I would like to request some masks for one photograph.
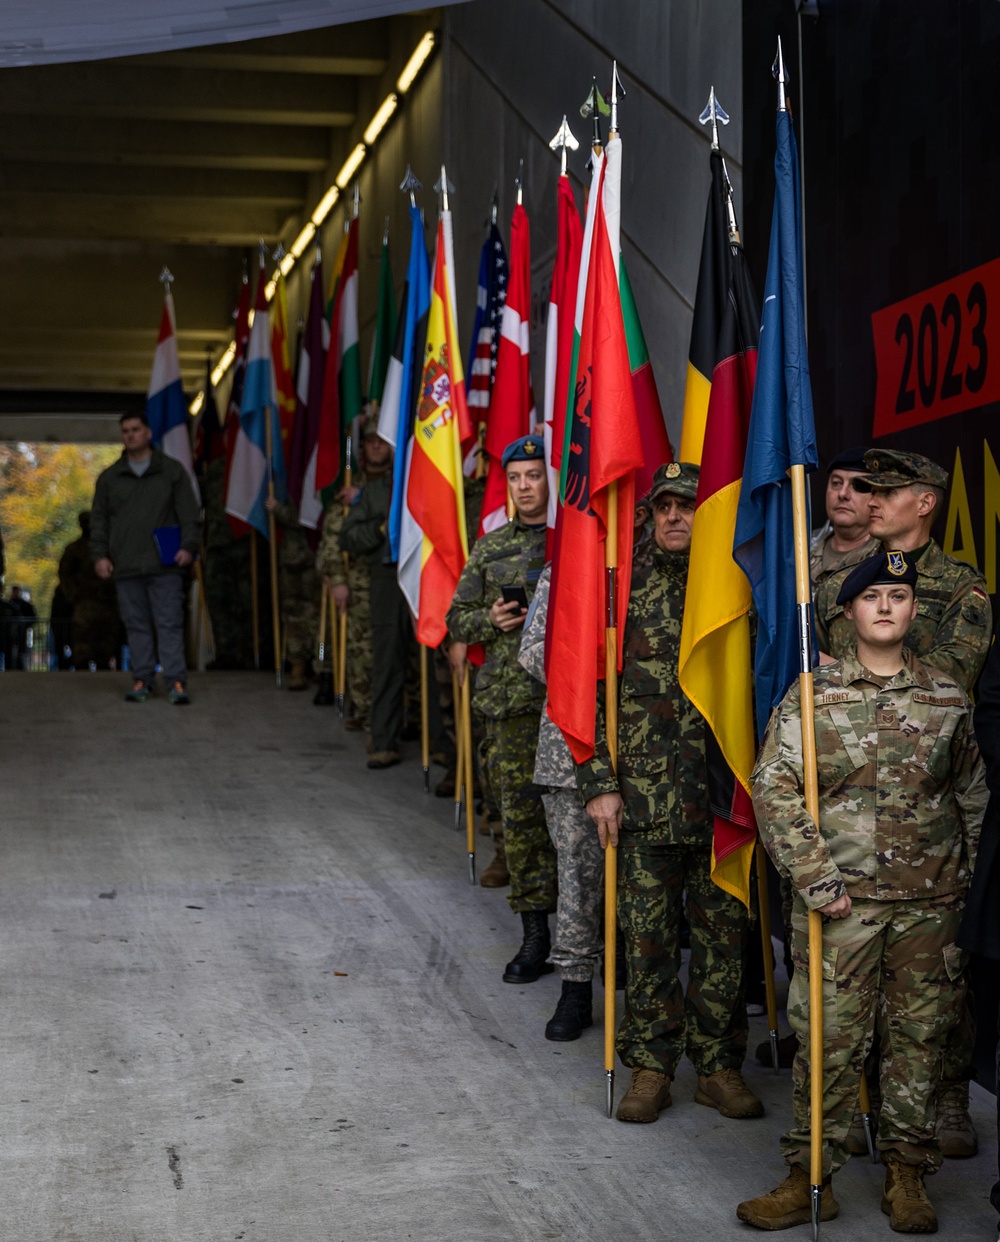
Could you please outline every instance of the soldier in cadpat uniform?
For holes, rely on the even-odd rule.
[[[955,943],[986,802],[984,771],[973,734],[969,699],[958,679],[927,666],[902,644],[919,609],[917,559],[904,552],[880,552],[854,568],[842,585],[836,601],[856,640],[844,658],[814,673],[819,829],[805,807],[799,686],[793,686],[772,716],[753,776],[755,811],[763,842],[779,870],[790,877],[796,893],[792,919],[794,970],[788,1001],[788,1017],[800,1039],[793,1071],[793,1124],[780,1143],[789,1177],[771,1193],[738,1205],[737,1214],[745,1222],[771,1231],[810,1221],[810,1182],[808,914],[817,909],[823,916],[824,1112],[824,1179],[820,1219],[838,1215],[829,1177],[850,1158],[846,1138],[854,1114],[858,1084],[878,1013],[883,1014],[880,1076],[882,1095],[877,1144],[887,1169],[882,1207],[897,1232],[934,1232],[938,1224],[923,1181],[942,1161],[935,1133],[936,1093],[947,1036],[965,1001],[964,955]]]
[[[619,1058],[632,1072],[631,1084],[617,1111],[619,1121],[652,1122],[671,1103],[670,1084],[685,1051],[699,1074],[695,1100],[731,1118],[760,1117],[764,1108],[740,1075],[747,1039],[743,960],[748,932],[747,912],[741,903],[714,884],[710,876],[713,822],[706,801],[705,723],[678,684],[678,656],[699,467],[682,462],[658,467],[650,494],[655,524],[653,540],[634,557],[619,687],[617,776],[612,769],[604,727],[603,701],[598,702],[594,757],[577,768],[578,786],[604,845],[618,843],[618,913],[626,950],[625,1014],[616,1039]],[[680,957],[679,931],[682,908],[691,927],[691,955],[686,996],[679,979]]]
[[[907,634],[907,646],[926,664],[951,676],[970,695],[983,667],[992,637],[992,614],[983,576],[970,565],[945,555],[929,533],[948,486],[948,473],[923,455],[893,450],[869,450],[863,458],[869,474],[853,478],[853,487],[868,497],[871,533],[885,550],[899,550],[911,554],[917,569],[917,614]],[[974,1072],[975,1019],[970,1001],[948,1039],[938,1103],[938,1138],[945,1157],[966,1157],[975,1154],[979,1142],[968,1111],[968,1083]],[[853,646],[854,630],[837,599],[848,570],[823,578],[816,591],[813,611],[820,651],[839,659]]]
[[[547,962],[551,946],[548,916],[556,910],[557,874],[555,853],[548,835],[541,789],[532,781],[544,689],[517,661],[526,614],[545,561],[548,490],[542,438],[530,434],[510,443],[503,452],[500,464],[505,473],[516,514],[511,522],[482,536],[475,544],[460,577],[446,620],[453,642],[485,645],[485,661],[477,672],[472,707],[485,722],[486,734],[480,749],[485,777],[499,807],[511,887],[509,903],[522,918],[523,944],[507,966],[502,979],[510,983],[531,983],[554,968]],[[504,589],[522,596],[504,599]]]

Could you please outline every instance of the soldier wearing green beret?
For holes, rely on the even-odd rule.
[[[838,1215],[830,1178],[850,1158],[847,1138],[858,1095],[858,1078],[879,1017],[882,1036],[880,1075],[882,1095],[877,1144],[887,1168],[883,1206],[897,1232],[934,1232],[938,1225],[923,1179],[942,1163],[935,1133],[936,1095],[948,1032],[959,1018],[965,999],[964,955],[955,943],[975,855],[987,794],[967,693],[955,677],[928,666],[903,644],[919,611],[917,559],[901,551],[881,552],[852,569],[836,598],[856,638],[845,656],[814,673],[819,822],[814,824],[805,804],[800,695],[795,684],[772,715],[752,779],[755,812],[764,846],[793,887],[793,972],[787,1014],[800,1039],[793,1069],[793,1123],[780,1142],[790,1174],[775,1191],[738,1205],[739,1219],[763,1229],[782,1229],[810,1220],[810,1118],[808,914],[816,909],[824,916],[823,991],[824,1037],[823,1096],[824,1178],[820,1219]]]
[[[696,1100],[731,1118],[758,1117],[764,1108],[740,1075],[748,1038],[742,965],[748,933],[746,908],[711,880],[713,821],[708,809],[704,720],[679,688],[678,658],[699,467],[683,462],[658,467],[649,497],[654,517],[653,539],[634,554],[619,692],[617,773],[611,768],[602,701],[598,702],[594,757],[577,768],[578,786],[603,843],[618,844],[618,910],[627,964],[624,1017],[617,1036],[618,1057],[632,1072],[631,1084],[617,1111],[619,1121],[653,1122],[670,1103],[670,1084],[685,1051],[699,1074]],[[691,955],[686,996],[678,976],[680,961],[679,924],[683,905],[691,928]]]

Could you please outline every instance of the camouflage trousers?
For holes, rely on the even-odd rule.
[[[518,913],[532,911],[553,912],[557,904],[557,861],[547,829],[541,788],[532,781],[538,730],[538,713],[528,713],[501,720],[486,721],[486,734],[480,748],[481,761],[492,793],[499,803],[500,819],[503,824],[507,862],[511,877],[511,890],[508,900],[512,910]]]
[[[558,903],[555,937],[550,958],[566,981],[587,982],[596,974],[603,943],[601,915],[603,893],[604,853],[600,846],[596,827],[583,808],[579,792],[574,788],[558,788],[542,795],[549,835],[556,852],[558,873]]]
[[[855,899],[849,918],[823,921],[824,1133],[824,1175],[843,1166],[850,1157],[844,1142],[855,1112],[862,1069],[877,1020],[882,1035],[879,1074],[882,1098],[877,1145],[881,1152],[892,1151],[901,1161],[934,1171],[942,1162],[935,1138],[935,1099],[947,1034],[959,1017],[965,1001],[964,953],[955,944],[963,903],[960,896],[881,902]],[[792,915],[794,972],[788,996],[788,1021],[799,1036],[799,1050],[793,1066],[793,1124],[780,1143],[786,1162],[808,1168],[810,1151],[809,1060],[808,913],[797,897]]]
[[[281,567],[279,579],[280,585],[284,656],[291,661],[307,661],[315,655],[320,607],[321,581],[312,566]]]
[[[624,940],[627,968],[624,1016],[615,1042],[621,1062],[629,1068],[648,1068],[672,1075],[685,1051],[698,1073],[705,1076],[726,1068],[740,1068],[745,1057],[748,1027],[745,1007],[743,962],[748,934],[748,916],[743,904],[715,885],[710,876],[711,846],[673,845],[657,832],[621,832],[618,853],[618,921]],[[689,925],[691,947],[686,995],[681,982],[680,918],[683,905]]]

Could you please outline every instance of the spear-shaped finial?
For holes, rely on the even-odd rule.
[[[259,240],[258,248],[259,258],[259,267],[262,271],[266,265],[267,247],[265,241],[262,236]]]
[[[580,110],[581,116],[585,119],[593,117],[592,147],[596,151],[600,151],[602,144],[600,125],[600,114],[610,115],[610,108],[598,89],[595,76],[592,80],[592,86]]]
[[[404,178],[399,187],[403,193],[408,193],[411,207],[416,207],[415,192],[423,188],[422,184],[413,173],[410,165],[408,164]]]
[[[287,253],[280,240],[277,246],[271,257],[273,262],[280,266],[282,260]]]
[[[438,181],[434,185],[434,190],[441,196],[441,211],[450,211],[449,194],[455,192],[455,186],[450,181],[447,175],[445,164],[441,164],[441,175]]]
[[[718,124],[728,125],[730,120],[729,116],[719,102],[712,85],[708,103],[700,115],[698,120],[703,124],[711,124],[712,130],[712,150],[720,150],[719,143]]]
[[[491,226],[496,226],[498,221],[499,191],[498,183],[494,182],[491,198],[490,220]]]
[[[388,245],[389,235],[389,230],[390,218],[387,214],[384,219],[383,246]]]
[[[159,282],[163,284],[165,293],[170,292],[170,287],[175,278],[173,276],[165,264],[158,278]]]
[[[355,180],[352,198],[352,218],[357,219],[359,215],[359,210],[362,200],[360,192],[360,185],[359,180]]]
[[[519,172],[515,182],[516,190],[516,201],[518,205],[523,205],[523,171],[524,161],[522,157],[519,161]]]
[[[781,39],[779,35],[776,58],[772,67],[772,73],[778,84],[778,101],[777,108],[778,112],[787,111],[785,84],[789,81],[783,58]]]
[[[549,144],[551,150],[560,152],[561,160],[561,175],[565,176],[567,172],[567,150],[576,151],[579,147],[579,143],[568,126],[567,117],[564,113],[561,126]]]
[[[609,136],[617,134],[619,129],[618,120],[618,108],[619,100],[624,98],[626,93],[620,79],[617,68],[617,61],[614,59],[611,89]]]

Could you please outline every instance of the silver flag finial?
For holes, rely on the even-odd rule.
[[[274,252],[272,252],[272,261],[280,265],[281,261],[287,253],[281,242],[279,241],[278,245]]]
[[[626,94],[617,70],[617,61],[614,60],[610,95],[611,97],[610,112],[609,133],[617,133],[619,128],[618,119],[618,109],[619,101],[624,98]]]
[[[731,119],[719,102],[712,85],[708,103],[700,115],[698,120],[703,124],[711,124],[712,130],[712,150],[719,150],[719,141],[718,128],[719,124],[728,125]]]
[[[360,185],[359,180],[355,180],[352,198],[352,210],[353,218],[357,219],[359,215],[359,210],[362,200],[360,192]]]
[[[163,284],[165,292],[169,292],[171,285],[175,278],[165,264],[158,278],[158,280]]]
[[[778,84],[778,111],[787,111],[785,86],[789,79],[783,58],[781,39],[779,35],[776,58],[772,67],[772,73]]]
[[[411,167],[408,163],[404,178],[399,187],[402,192],[408,194],[411,206],[416,207],[415,192],[423,188],[422,184],[413,172]]]
[[[519,168],[518,175],[515,182],[516,190],[516,201],[518,205],[523,205],[524,161],[522,157],[519,161]]]
[[[448,177],[445,164],[441,164],[441,175],[439,179],[435,184],[433,188],[441,197],[441,206],[443,211],[450,211],[449,195],[455,192],[455,187]]]
[[[567,169],[567,150],[575,151],[579,149],[579,143],[571,131],[565,113],[559,129],[549,143],[551,150],[560,152],[561,162],[561,175],[566,175]]]

